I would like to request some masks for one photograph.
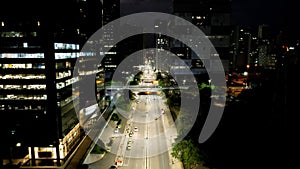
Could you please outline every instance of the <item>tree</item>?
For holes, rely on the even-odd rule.
[[[111,119],[113,121],[118,121],[120,119],[118,115],[115,113],[113,113]]]
[[[183,164],[185,169],[189,169],[193,168],[198,165],[204,163],[203,160],[203,156],[200,152],[199,148],[195,146],[194,142],[190,139],[184,139],[173,146],[173,150],[171,154],[173,157],[179,159]]]

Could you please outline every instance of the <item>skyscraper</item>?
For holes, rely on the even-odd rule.
[[[57,1],[59,0],[41,2],[32,0],[26,1],[13,0],[1,5],[0,20],[0,92],[1,134],[2,138],[0,142],[1,150],[1,161],[0,166],[15,163],[15,159],[23,159],[16,162],[23,165],[37,166],[42,165],[63,165],[78,144],[83,134],[74,108],[80,104],[73,99],[72,84],[80,82],[80,76],[73,76],[73,70],[77,59],[80,55],[80,49],[90,35],[102,25],[101,14],[102,7],[99,1],[73,0]],[[45,163],[45,160],[50,161],[50,163]]]
[[[112,75],[116,69],[118,64],[120,61],[120,59],[117,54],[118,54],[117,49],[116,50],[117,45],[112,43],[115,38],[114,28],[111,26],[107,26],[103,29],[105,29],[105,33],[104,38],[102,43],[105,43],[104,47],[109,49],[111,50],[106,53],[102,53],[100,57],[104,57],[103,60],[104,67],[105,73],[105,77],[107,80],[111,80],[112,76]],[[102,14],[102,24],[103,26],[116,19],[120,17],[120,0],[102,0],[103,5]]]
[[[230,54],[229,55],[230,47],[230,37],[232,29],[231,20],[231,2],[228,0],[192,0],[188,1],[180,0],[173,0],[173,14],[183,18],[189,21],[199,28],[205,35],[209,39],[216,50],[217,54],[211,54],[210,58],[208,58],[210,65],[214,64],[213,61],[216,56],[220,58],[223,64],[224,70],[225,72],[229,70],[229,66]],[[186,63],[188,63],[195,76],[200,76],[206,74],[205,69],[210,68],[208,67],[204,68],[203,60],[201,60],[192,52],[194,51],[190,51],[185,54]],[[182,48],[181,50],[188,50],[185,45],[180,45],[176,43],[170,48],[177,48],[176,50],[180,50],[178,48]],[[209,64],[205,65],[209,66]]]

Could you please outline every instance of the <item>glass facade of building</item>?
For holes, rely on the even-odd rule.
[[[72,90],[72,85],[80,82],[81,75],[73,76],[73,70],[77,59],[86,57],[81,55],[80,51],[85,42],[101,25],[101,14],[102,6],[99,1],[76,1],[68,0],[63,2],[59,1],[47,2],[43,4],[30,1],[26,3],[22,2],[23,6],[14,8],[13,1],[9,2],[8,6],[0,12],[0,104],[1,124],[0,128],[1,139],[0,143],[1,149],[0,158],[2,161],[0,165],[5,165],[11,163],[16,159],[23,159],[24,165],[29,166],[34,166],[45,165],[44,160],[54,160],[52,165],[63,165],[80,141],[84,133],[79,123],[79,119],[75,109],[80,106],[80,99],[76,98],[76,94]],[[100,85],[104,83],[102,79],[104,75],[103,69],[99,68],[97,72],[97,79],[95,79],[98,85],[97,100],[101,100],[102,96],[104,97],[103,89]],[[18,13],[12,12],[16,10],[20,11]]]

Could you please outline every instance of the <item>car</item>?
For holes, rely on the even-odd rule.
[[[134,131],[137,132],[138,132],[138,127],[134,127]]]
[[[132,131],[129,133],[129,137],[132,137],[133,136],[133,132]]]
[[[116,161],[116,165],[119,166],[123,166],[123,157],[119,156],[118,157]]]
[[[121,124],[118,124],[116,128],[120,129],[122,126]]]
[[[134,142],[132,140],[128,140],[127,144],[132,144]]]
[[[109,169],[117,169],[117,166],[113,165],[112,166],[111,165]]]
[[[132,148],[131,144],[128,144],[127,146],[127,150],[131,150]]]
[[[110,152],[111,151],[111,147],[109,146],[106,147],[106,152]]]

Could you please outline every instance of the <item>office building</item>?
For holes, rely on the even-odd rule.
[[[114,40],[116,35],[114,32],[114,27],[112,26],[105,26],[104,29],[104,35],[102,43],[103,43],[104,47],[105,48],[110,49],[109,51],[105,53],[100,53],[101,57],[104,57],[102,61],[104,66],[105,74],[105,79],[107,79],[107,81],[111,81],[114,71],[116,70],[117,66],[120,62],[120,58],[118,55],[117,49],[117,44],[114,44],[113,41]],[[120,0],[103,0],[102,3],[103,7],[102,12],[102,26],[106,25],[110,22],[120,17]]]
[[[192,23],[200,29],[210,41],[215,49],[217,53],[212,53],[210,57],[206,61],[199,59],[199,57],[184,44],[176,40],[170,41],[170,50],[174,52],[178,56],[184,60],[186,64],[191,70],[195,76],[199,79],[206,79],[206,69],[212,69],[211,65],[214,65],[214,61],[217,57],[221,59],[225,72],[229,71],[230,49],[230,38],[232,30],[231,21],[231,2],[226,0],[215,0],[211,1],[203,0],[193,0],[189,1],[179,0],[173,0],[173,14],[183,18]],[[181,23],[175,21],[175,26],[181,26]],[[174,72],[182,72],[175,67],[174,67]],[[204,66],[203,62],[211,63]],[[187,36],[189,33],[187,30]]]
[[[88,1],[84,0],[76,1],[71,0],[59,1],[47,1],[43,2],[31,1],[22,2],[24,1],[13,0],[1,5],[0,20],[0,90],[1,136],[0,147],[1,145],[1,165],[17,163],[27,166],[63,165],[80,141],[84,133],[79,124],[75,108],[81,104],[72,90],[72,85],[79,82],[81,78],[80,76],[74,76],[73,72],[76,61],[79,57],[81,48],[92,33],[101,27],[101,4],[97,1]],[[102,76],[100,72],[98,76],[98,83],[101,84]],[[100,101],[101,98],[99,89],[97,95]],[[99,68],[99,72],[103,71]]]

